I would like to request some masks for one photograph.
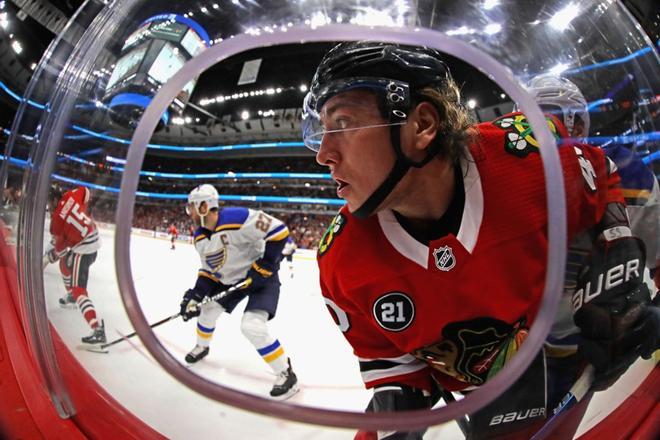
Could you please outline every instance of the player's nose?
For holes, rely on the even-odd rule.
[[[318,152],[317,150],[316,158],[317,162],[321,165],[327,166],[336,165],[339,161],[341,156],[340,155],[337,142],[332,134],[325,134],[322,139],[320,145]]]

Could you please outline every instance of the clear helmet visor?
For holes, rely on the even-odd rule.
[[[404,124],[407,118],[407,114],[411,104],[408,84],[404,82],[381,78],[364,78],[343,79],[330,82],[315,92],[309,92],[303,102],[302,125],[302,132],[304,144],[313,151],[318,152],[325,135],[339,132]],[[323,107],[328,100],[336,95],[353,90],[364,90],[374,92],[385,107],[382,112],[385,116],[385,122],[376,124],[361,122],[347,122],[340,125],[322,121],[321,115]]]

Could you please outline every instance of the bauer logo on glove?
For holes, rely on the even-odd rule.
[[[600,304],[607,303],[618,309],[626,305],[621,300],[641,282],[645,262],[643,244],[637,238],[624,238],[609,242],[597,244],[578,279],[578,287],[572,297],[573,311],[577,311],[584,305],[595,300]]]

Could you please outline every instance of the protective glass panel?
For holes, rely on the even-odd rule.
[[[532,114],[509,113],[535,76],[550,73],[571,81],[584,97],[588,119],[581,117],[582,133],[569,133],[562,118],[550,119],[555,146],[587,143],[599,148],[580,147],[565,185],[569,247],[559,314],[548,342],[546,365],[564,372],[561,360],[575,353],[576,310],[589,317],[589,305],[601,304],[594,293],[605,276],[637,294],[627,303],[614,306],[630,313],[632,304],[644,304],[657,291],[658,239],[657,127],[659,66],[655,49],[620,3],[616,2],[466,2],[283,2],[268,8],[254,2],[210,3],[191,10],[187,4],[153,1],[89,2],[38,67],[7,138],[2,171],[4,246],[17,256],[14,266],[23,290],[14,292],[30,351],[61,414],[116,421],[114,429],[168,437],[230,435],[299,438],[353,438],[357,426],[351,418],[365,409],[372,395],[363,385],[400,361],[399,353],[356,357],[343,335],[347,325],[355,325],[322,296],[315,254],[341,237],[341,224],[331,222],[351,191],[337,195],[337,185],[301,141],[302,102],[318,62],[339,36],[435,46],[451,59],[451,70],[460,87],[462,103],[481,128],[506,133],[502,143],[483,150],[486,157],[496,151],[533,176],[513,183],[518,168],[498,168],[504,185],[483,184],[483,198],[495,192],[514,207],[545,206],[546,198],[556,197],[556,185],[546,189],[539,144],[530,124]],[[233,259],[230,248],[201,256],[193,249],[195,227],[181,209],[189,191],[203,181],[215,184],[225,205],[261,210],[286,222],[301,249],[280,264],[281,293],[276,315],[268,324],[297,375],[302,391],[290,399],[292,417],[307,416],[314,407],[353,412],[327,415],[323,422],[336,427],[350,422],[351,429],[335,429],[272,419],[271,406],[255,415],[202,397],[191,389],[202,379],[251,395],[234,403],[247,406],[266,400],[277,378],[266,358],[278,352],[273,340],[256,350],[241,306],[215,323],[184,322],[178,317],[153,329],[157,339],[180,368],[199,340],[213,333],[209,355],[189,368],[189,382],[177,382],[146,350],[129,315],[141,313],[150,325],[177,314],[185,292],[194,286],[200,269],[215,268]],[[205,45],[198,58],[213,50],[218,57],[183,82],[156,117],[140,167],[132,218],[117,218],[120,190],[134,132],[158,93],[193,58],[192,29]],[[518,349],[533,319],[523,325],[511,317],[506,322],[516,335],[490,357],[481,353],[478,362],[461,362],[472,343],[449,355],[431,340],[407,343],[405,354],[428,361],[435,371],[474,386],[491,365]],[[506,275],[519,281],[521,290],[509,294],[527,296],[535,315],[544,285],[526,289],[555,263],[540,257],[536,267],[508,252],[502,247],[482,264],[503,269],[488,279],[486,271],[473,271],[470,279],[484,287],[474,293],[488,298]],[[602,422],[653,371],[654,361],[638,361],[612,386],[592,399],[574,434],[579,435]],[[625,211],[607,211],[613,221],[595,244],[578,219],[599,222],[606,209],[584,211],[580,198],[603,185],[602,176],[617,169],[622,189],[611,200],[627,202]],[[390,342],[412,315],[403,296],[387,296],[366,316]],[[544,211],[502,209],[499,203],[483,208],[501,220],[502,230],[491,230],[493,240],[537,224],[555,224]],[[518,394],[532,403],[494,411],[484,425],[511,431],[510,418],[544,423],[551,408],[534,405],[539,394]],[[139,300],[123,304],[115,265],[130,258],[131,277]],[[468,256],[442,247],[420,263],[446,269]],[[263,59],[257,84],[235,85],[244,61]],[[50,244],[54,221],[60,216],[69,237],[83,238],[81,252],[70,251],[77,242]],[[430,428],[425,438],[461,437],[461,425],[455,422]],[[129,254],[116,255],[117,224],[130,222]],[[571,370],[565,383],[548,382],[555,402],[583,375]],[[92,388],[110,405],[97,413],[85,404]],[[500,63],[497,72],[483,66],[458,43]],[[499,323],[480,321],[470,328],[477,334],[500,332]],[[466,202],[472,202],[477,179],[464,168]],[[268,217],[255,216],[253,229],[276,236]],[[415,254],[420,247],[379,246],[377,251]],[[530,249],[554,247],[540,237],[527,243]],[[358,170],[369,168],[386,153],[361,160]],[[356,261],[359,280],[377,276]],[[168,69],[157,67],[164,46],[169,48]],[[89,202],[81,190],[68,203],[67,192],[82,187],[91,190]],[[474,319],[464,301],[459,310],[462,322]],[[387,413],[387,418],[402,424],[413,416]],[[154,411],[153,396],[157,391],[167,405]],[[633,241],[616,239],[638,236],[645,244],[643,254]],[[234,216],[226,225],[246,224],[248,217]],[[539,198],[525,199],[533,185],[539,185]],[[408,294],[399,284],[381,293]],[[393,217],[377,220],[379,225],[402,224]],[[102,347],[107,353],[88,352],[89,344]],[[469,228],[457,230],[455,237],[466,239]],[[532,106],[519,102],[518,108],[529,113]],[[616,329],[629,329],[616,317]],[[479,204],[465,203],[465,210],[474,210]],[[617,223],[625,214],[630,226]]]

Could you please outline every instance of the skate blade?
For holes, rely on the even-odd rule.
[[[109,350],[106,348],[104,348],[100,345],[94,345],[82,343],[76,347],[79,350],[83,350],[95,353],[109,354]]]
[[[59,307],[63,309],[75,310],[77,307],[76,303],[68,303],[66,304],[59,304]]]
[[[300,391],[300,389],[298,385],[293,386],[288,392],[279,396],[271,396],[272,399],[279,401],[283,401],[287,400],[296,394]]]

